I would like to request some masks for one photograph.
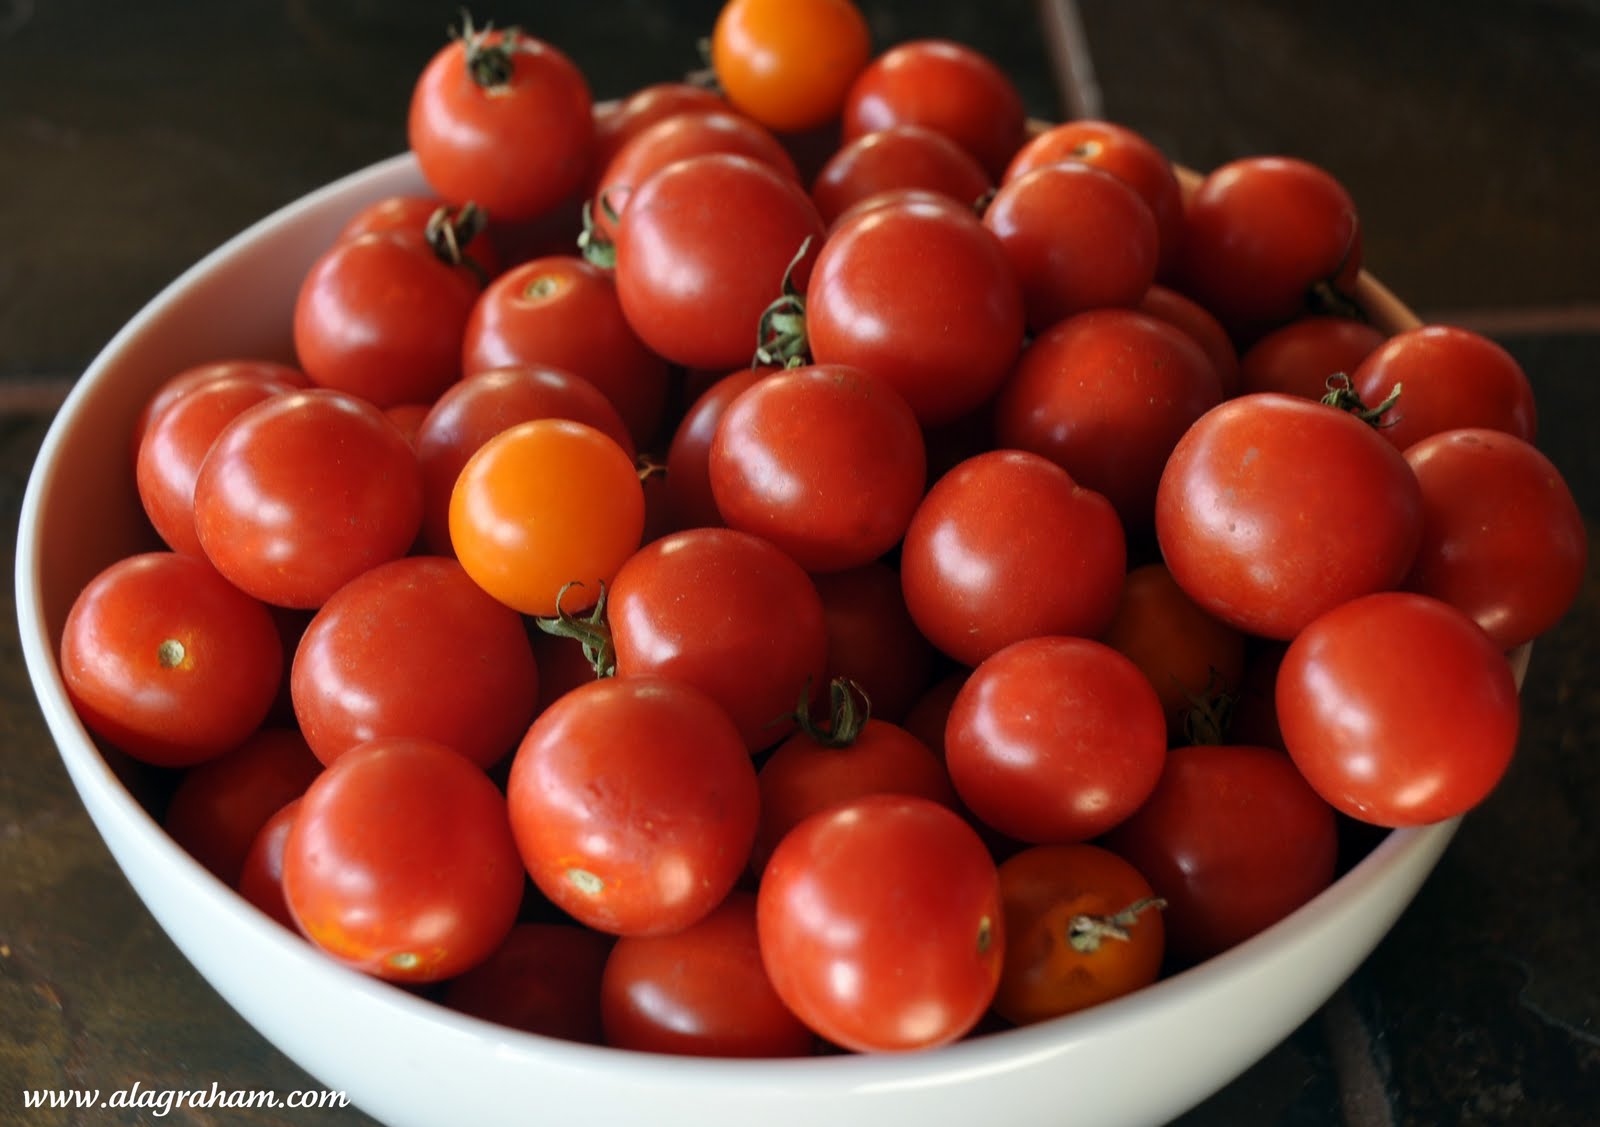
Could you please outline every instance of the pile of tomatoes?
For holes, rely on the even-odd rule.
[[[709,39],[714,85],[670,82],[599,103],[570,59],[526,32],[467,26],[421,71],[408,117],[413,151],[434,195],[382,200],[355,217],[306,274],[293,319],[294,365],[233,356],[174,376],[149,403],[131,443],[139,494],[163,548],[116,562],[83,591],[63,631],[61,665],[82,719],[105,743],[172,776],[163,823],[206,867],[336,959],[470,1013],[556,1036],[685,1054],[774,1055],[923,1048],[1096,1005],[1242,942],[1319,894],[1371,827],[1417,826],[1465,813],[1492,791],[1516,747],[1519,699],[1507,655],[1558,621],[1582,583],[1585,529],[1561,477],[1537,449],[1527,377],[1499,346],[1463,328],[1380,328],[1363,315],[1360,223],[1348,193],[1328,171],[1292,157],[1245,157],[1201,177],[1179,171],[1142,135],[1107,121],[1030,125],[1015,86],[991,61],[957,43],[913,40],[873,54],[865,20],[848,0],[730,0]]]

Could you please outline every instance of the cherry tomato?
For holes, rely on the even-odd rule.
[[[575,194],[589,171],[594,141],[593,99],[581,71],[557,48],[517,30],[474,29],[469,23],[427,63],[412,92],[407,125],[409,143],[430,186],[452,204],[478,203],[495,221],[518,222],[539,216]]]
[[[814,1045],[813,1033],[779,998],[763,965],[757,931],[756,896],[736,889],[706,917],[672,934],[619,938],[605,965],[601,991],[601,1007],[606,1043],[618,1048],[709,1057],[808,1057]]]
[[[924,425],[947,423],[973,410],[992,395],[1014,363],[1021,346],[1024,323],[1021,290],[1000,242],[971,211],[942,198],[940,203],[906,202],[862,212],[834,227],[813,268],[805,300],[806,329],[814,362],[859,367],[887,380],[900,392]]]
[[[640,549],[617,573],[607,607],[618,677],[657,676],[672,678],[700,689],[728,713],[750,752],[773,745],[793,731],[792,715],[807,685],[820,694],[826,672],[828,640],[822,604],[812,580],[797,564],[767,540],[729,528],[700,528],[672,534]]]
[[[456,481],[472,456],[490,439],[517,424],[541,418],[560,418],[587,424],[614,440],[631,460],[635,450],[629,429],[615,407],[592,382],[563,370],[538,364],[518,364],[479,372],[448,388],[434,403],[418,428],[415,446],[423,477],[424,497],[423,539],[427,547],[438,555],[454,555],[449,529],[449,508]]]
[[[1333,807],[1360,821],[1388,827],[1425,825],[1463,814],[1481,802],[1500,781],[1516,749],[1520,710],[1515,681],[1506,657],[1478,625],[1460,611],[1436,599],[1407,592],[1384,592],[1351,600],[1319,616],[1294,638],[1281,662],[1276,683],[1277,715],[1287,749],[1306,779]]]
[[[1161,702],[1140,669],[1122,654],[1093,639],[1042,635],[1018,641],[987,657],[976,667],[953,702],[945,733],[945,755],[951,779],[964,804],[985,824],[1010,837],[1030,843],[1071,843],[1099,836],[1134,813],[1155,787],[1166,758],[1166,726]]]
[[[1516,436],[1485,428],[1466,428],[1438,433],[1409,448],[1404,454],[1420,483],[1423,505],[1421,546],[1404,587],[1442,600],[1465,612],[1504,650],[1534,639],[1558,623],[1582,590],[1588,557],[1587,533],[1583,517],[1561,473],[1537,448]]]
[[[88,730],[136,759],[161,766],[188,766],[216,757],[244,742],[261,725],[277,695],[283,664],[278,632],[266,607],[224,580],[207,561],[175,553],[151,552],[124,558],[98,573],[76,597],[64,624],[60,652],[63,682],[76,711]]]
[[[595,603],[602,587],[640,544],[644,521],[644,496],[633,462],[614,440],[591,426],[563,419],[545,418],[517,424],[483,443],[462,469],[452,494],[449,517],[450,540],[462,565],[477,584],[505,604],[527,615],[554,616],[559,609],[576,612]]]
[[[1131,307],[1139,302],[1155,278],[1159,250],[1158,231],[1151,208],[1133,188],[1110,173],[1086,164],[1061,163],[1042,166],[1001,184],[984,213],[983,222],[997,236],[1021,284],[1029,329],[1040,333],[1072,313],[1109,306]]]
[[[1274,391],[1319,400],[1329,393],[1328,379],[1337,374],[1352,375],[1364,359],[1386,340],[1383,332],[1369,324],[1346,316],[1301,316],[1259,338],[1239,358],[1241,387],[1245,392]]]
[[[1329,171],[1301,159],[1277,156],[1252,156],[1229,162],[1208,174],[1188,200],[1184,241],[1184,289],[1239,336],[1254,336],[1315,309],[1313,293],[1320,286],[1347,297],[1362,266],[1361,230],[1357,210],[1347,190]]]
[[[302,388],[311,387],[311,381],[300,369],[274,361],[240,359],[208,362],[186,368],[165,380],[143,405],[132,432],[130,464],[136,464],[139,449],[149,425],[175,402],[196,388],[216,379],[239,377],[262,380],[274,386],[281,384]]]
[[[1160,782],[1144,806],[1100,842],[1132,864],[1166,903],[1163,913],[1168,954],[1177,966],[1205,960],[1255,935],[1320,894],[1333,880],[1339,844],[1334,810],[1314,792],[1289,759],[1278,751],[1237,745],[1198,745],[1170,750]]]
[[[1118,855],[1094,844],[1034,845],[1006,859],[998,868],[1005,917],[1006,953],[993,1009],[1012,1024],[1029,1024],[1094,1006],[1132,992],[1156,981],[1161,967],[1165,936],[1160,902],[1142,874]]]
[[[503,943],[486,960],[449,982],[442,1000],[447,1007],[509,1028],[572,1041],[599,1045],[603,1039],[600,1004],[601,979],[615,939],[603,933],[569,923],[528,922],[516,925]]]
[[[1153,525],[1156,491],[1164,468],[1180,438],[1199,417],[1223,400],[1214,368],[1199,345],[1175,326],[1134,310],[1102,309],[1080,313],[1054,324],[1031,342],[995,401],[994,422],[997,445],[1039,453],[1062,467],[1081,485],[1107,497],[1129,534],[1147,534]]]
[[[382,736],[406,736],[440,742],[483,768],[493,764],[513,751],[533,717],[538,700],[537,669],[527,632],[518,613],[485,593],[454,559],[414,556],[379,565],[339,589],[315,615],[301,639],[291,669],[291,694],[300,729],[318,758],[328,765],[358,746]]]
[[[530,727],[513,760],[507,788],[512,824],[527,871],[549,900],[583,924],[615,935],[654,935],[679,931],[707,915],[724,899],[746,867],[756,826],[758,797],[755,769],[736,728],[714,700],[685,682],[647,676],[602,679],[573,690],[549,705]]]
[[[1076,484],[1066,472],[1041,456],[1026,451],[996,450],[967,459],[933,485],[913,518],[902,545],[901,580],[907,609],[923,634],[945,654],[971,667],[1011,642],[1046,634],[1097,636],[1112,619],[1119,599],[1126,565],[1126,542],[1114,508],[1104,496]]]
[[[201,464],[220,431],[247,408],[291,388],[293,384],[250,375],[213,377],[164,408],[147,426],[137,456],[135,480],[144,511],[159,535],[173,550],[199,557],[204,555],[195,526],[194,491]]]
[[[1003,174],[1002,183],[1015,180],[1038,168],[1063,162],[1089,165],[1113,175],[1133,188],[1150,208],[1159,235],[1158,277],[1174,279],[1180,266],[1185,223],[1182,192],[1174,167],[1157,146],[1143,135],[1126,126],[1102,120],[1079,119],[1048,126],[1029,139],[1015,155]]]
[[[711,63],[719,84],[734,107],[778,132],[799,132],[821,127],[839,116],[853,81],[870,61],[871,39],[867,22],[853,0],[728,0],[719,12],[711,38]]]
[[[498,277],[480,296],[463,331],[461,370],[467,376],[507,367],[533,366],[554,368],[586,380],[602,393],[625,421],[632,446],[645,447],[655,438],[665,410],[668,386],[668,366],[639,340],[624,318],[611,274],[574,256],[548,256],[522,263]]]
[[[415,453],[403,435],[376,407],[354,396],[327,388],[279,394],[243,412],[220,433],[202,463],[195,485],[196,529],[205,554],[226,578],[263,601],[284,607],[314,609],[343,584],[376,564],[405,555],[421,528],[423,482]]]
[[[294,345],[300,365],[317,385],[348,392],[380,407],[411,402],[429,402],[459,377],[461,340],[468,318],[481,290],[479,282],[467,269],[440,259],[421,236],[395,231],[370,233],[337,242],[313,264],[300,285],[293,317]]]
[[[316,779],[303,797],[284,846],[284,894],[299,928],[317,945],[342,962],[377,977],[400,982],[432,982],[453,977],[485,961],[510,933],[521,902],[525,879],[509,823],[505,799],[480,768],[446,746],[426,740],[391,738],[374,740],[344,755]]]
[[[828,640],[828,678],[845,678],[856,683],[870,701],[873,717],[898,723],[934,681],[938,653],[917,628],[905,605],[898,571],[881,560],[860,567],[812,577],[824,609]]]
[[[1137,310],[1179,327],[1199,344],[1211,361],[1219,377],[1224,398],[1231,398],[1241,390],[1240,357],[1226,330],[1216,318],[1202,306],[1175,290],[1158,282],[1149,287],[1137,306]]]
[[[757,346],[763,311],[782,294],[786,274],[802,291],[824,232],[822,221],[804,190],[792,178],[750,158],[729,154],[709,154],[674,163],[636,188],[629,198],[616,240],[616,283],[622,309],[635,332],[649,347],[676,364],[708,370],[732,370],[750,363]]]
[[[744,368],[719,378],[696,397],[678,423],[668,448],[666,460],[666,486],[671,524],[674,530],[725,525],[712,491],[709,466],[711,445],[721,419],[732,401],[771,370],[762,368]]]
[[[717,508],[727,525],[768,539],[809,572],[839,571],[863,565],[885,554],[900,541],[926,486],[926,458],[922,433],[911,407],[892,385],[869,372],[840,365],[812,365],[785,370],[758,381],[729,404],[718,425],[709,452],[708,473]]]
[[[721,94],[707,87],[684,81],[668,81],[648,84],[619,99],[595,104],[594,173],[597,177],[619,149],[631,138],[659,121],[685,112],[726,110],[729,106]]]
[[[1016,85],[992,60],[968,46],[954,41],[921,39],[904,42],[881,53],[866,66],[851,87],[842,111],[842,132],[844,141],[901,124],[919,124],[944,133],[974,156],[996,183],[1026,138],[1026,109]]]
[[[303,793],[322,768],[303,737],[294,729],[263,727],[236,748],[187,770],[174,790],[161,820],[168,835],[218,878],[231,886],[237,883],[247,855],[258,833],[273,814]]]
[[[1401,451],[1436,433],[1467,427],[1482,427],[1503,431],[1531,443],[1536,438],[1537,412],[1531,385],[1520,364],[1500,344],[1469,330],[1443,325],[1428,325],[1399,333],[1377,346],[1350,375],[1353,388],[1369,408],[1379,406],[1396,387],[1401,389],[1396,405],[1381,417],[1383,435]]]
[[[283,891],[283,856],[288,834],[299,811],[300,801],[298,795],[276,811],[264,822],[251,842],[240,867],[236,887],[242,898],[291,931],[298,931]]]
[[[825,222],[832,224],[848,207],[883,192],[895,189],[919,189],[941,193],[959,204],[975,207],[991,190],[991,178],[976,159],[942,133],[918,125],[904,124],[860,136],[840,146],[827,160],[812,183],[811,194]]]
[[[470,271],[485,279],[496,277],[501,271],[501,258],[488,229],[487,216],[473,204],[454,209],[443,199],[430,195],[396,195],[382,198],[364,207],[348,221],[334,241],[353,239],[372,232],[400,232],[431,239],[434,231],[439,230],[441,238],[448,237],[447,246],[454,246],[460,255],[449,260],[467,263]]]
[[[1178,442],[1162,475],[1156,499],[1156,531],[1165,562],[1181,588],[1209,613],[1245,632],[1287,640],[1321,612],[1359,595],[1398,587],[1411,567],[1421,532],[1421,495],[1414,473],[1377,430],[1353,414],[1298,397],[1274,393],[1255,393],[1235,398],[1205,413]]]
[[[761,954],[779,996],[816,1034],[851,1051],[899,1051],[939,1046],[959,1039],[976,1025],[992,1002],[1000,975],[1005,939],[998,875],[984,843],[962,817],[936,802],[910,796],[878,794],[843,803],[806,818],[784,837],[764,871],[758,891],[757,920]]]
[[[1245,662],[1245,636],[1199,607],[1175,582],[1165,564],[1156,561],[1133,568],[1126,577],[1118,609],[1101,639],[1138,665],[1161,701],[1166,718],[1169,742],[1186,742],[1186,727],[1192,711],[1213,705],[1222,694],[1233,695],[1239,690]]]

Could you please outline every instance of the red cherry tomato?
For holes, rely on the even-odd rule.
[[[630,326],[649,347],[676,364],[708,370],[732,370],[750,363],[758,343],[761,314],[781,295],[786,273],[802,291],[825,230],[812,202],[794,179],[746,156],[709,154],[677,162],[638,186],[629,198],[616,240],[616,289]]]
[[[840,365],[816,365],[788,369],[759,380],[729,404],[714,433],[707,468],[717,509],[728,525],[767,539],[810,572],[839,571],[863,565],[885,554],[900,541],[926,486],[926,457],[922,433],[911,407],[892,385],[869,372]]]
[[[1410,568],[1420,536],[1421,491],[1406,461],[1373,427],[1353,414],[1302,398],[1274,393],[1256,393],[1232,399],[1202,416],[1178,442],[1161,477],[1156,500],[1156,530],[1163,556],[1177,584],[1206,611],[1245,632],[1286,640],[1323,611],[1359,595],[1398,587]]]
[[[707,87],[680,81],[669,81],[649,84],[619,99],[595,104],[594,173],[597,177],[619,149],[631,138],[659,121],[685,112],[726,110],[729,106],[720,93]]]
[[[1041,635],[1011,644],[980,662],[955,698],[946,725],[945,754],[952,782],[966,807],[987,825],[1012,838],[1031,843],[1071,843],[1099,836],[1134,813],[1155,787],[1166,758],[1166,725],[1161,702],[1140,669],[1122,654],[1093,639]]]
[[[477,202],[494,221],[517,222],[538,217],[574,195],[589,171],[594,140],[592,96],[581,71],[559,49],[516,30],[476,30],[469,24],[429,61],[414,86],[408,116],[408,140],[429,185],[453,205]]]
[[[996,182],[1026,138],[1026,109],[1014,82],[990,59],[968,46],[953,41],[924,39],[904,42],[881,53],[859,74],[849,91],[842,112],[842,132],[844,141],[902,124],[917,124],[942,132],[970,152]]]
[[[1353,819],[1388,827],[1430,824],[1467,812],[1485,798],[1498,783],[1513,757],[1518,735],[1519,701],[1509,662],[1487,634],[1461,611],[1430,597],[1404,592],[1384,592],[1348,601],[1315,619],[1291,641],[1275,681],[1277,713],[1285,744],[1301,773],[1324,799]]]
[[[356,238],[372,232],[399,232],[426,238],[440,224],[452,224],[450,237],[459,252],[461,261],[470,264],[469,269],[486,279],[495,277],[501,271],[501,260],[487,227],[487,217],[479,210],[474,214],[478,222],[467,224],[470,234],[463,242],[459,238],[465,220],[475,218],[471,209],[452,208],[443,199],[430,195],[397,195],[383,198],[361,209],[341,230],[335,241]]]
[[[708,1057],[793,1057],[810,1055],[815,1040],[811,1031],[779,998],[762,962],[757,930],[755,894],[736,890],[704,918],[672,934],[621,937],[605,965],[601,989],[601,1008],[606,1043],[617,1048]]]
[[[283,607],[315,609],[343,584],[374,565],[405,555],[416,539],[422,516],[422,482],[416,454],[403,435],[376,407],[354,396],[328,388],[279,394],[243,412],[220,433],[203,462],[195,486],[196,528],[206,555],[224,576],[261,600]]]
[[[769,369],[745,368],[717,379],[698,396],[680,419],[670,442],[666,459],[666,486],[671,524],[674,530],[726,525],[712,491],[709,466],[711,445],[721,418],[733,400],[767,374]]]
[[[819,128],[838,118],[852,83],[871,59],[871,38],[866,19],[853,0],[728,0],[719,10],[710,41],[711,63],[721,89],[736,108],[775,130],[790,133]]]
[[[947,423],[974,410],[994,393],[1015,361],[1023,339],[1023,305],[1020,287],[999,241],[973,213],[941,197],[939,203],[905,202],[861,212],[833,229],[815,264],[806,293],[806,329],[814,362],[859,367],[888,380],[905,398],[924,425]]]
[[[552,902],[585,925],[616,935],[650,935],[677,932],[709,914],[726,896],[745,869],[758,818],[756,771],[733,723],[710,697],[684,682],[664,678],[623,676],[600,680],[571,691],[549,705],[529,729],[512,762],[507,788],[512,823],[523,860],[536,884]]]
[[[814,584],[800,566],[765,539],[731,529],[703,528],[672,534],[642,548],[617,572],[607,609],[618,677],[661,676],[684,682],[706,693],[729,714],[749,750],[754,751],[782,741],[793,729],[792,714],[808,685],[820,693],[825,675],[828,643],[823,609]]]
[[[1160,783],[1144,806],[1100,842],[1132,864],[1166,903],[1163,913],[1168,953],[1177,965],[1201,961],[1250,938],[1312,899],[1332,882],[1337,858],[1337,826],[1333,809],[1316,794],[1285,755],[1269,749],[1230,745],[1198,745],[1170,750]]]
[[[284,661],[278,631],[267,608],[226,581],[206,561],[177,553],[155,552],[130,556],[109,566],[92,579],[75,599],[63,627],[60,660],[65,689],[87,729],[134,758],[161,766],[188,766],[216,757],[244,742],[263,722],[277,695]]]
[[[1076,484],[1066,472],[1041,456],[1024,451],[996,450],[964,461],[933,485],[913,518],[902,547],[901,580],[907,608],[923,634],[948,656],[972,667],[1011,642],[1046,634],[1096,636],[1111,622],[1120,594],[1127,559],[1123,529],[1108,499]]]
[[[236,886],[241,896],[255,907],[291,931],[298,931],[283,891],[283,857],[288,835],[300,806],[300,797],[288,802],[266,820],[253,839],[241,864]]]
[[[209,362],[183,369],[163,382],[145,403],[134,425],[130,448],[132,456],[130,464],[136,463],[139,449],[149,425],[171,405],[194,389],[216,379],[239,377],[262,380],[275,386],[280,383],[302,388],[311,386],[311,380],[296,367],[272,361],[240,359]]]
[[[1042,166],[1003,183],[984,212],[983,223],[996,234],[1021,284],[1029,328],[1040,333],[1070,314],[1101,307],[1136,305],[1155,279],[1159,248],[1158,231],[1152,211],[1142,197],[1124,181],[1091,165],[1065,163]]]
[[[812,577],[824,609],[828,640],[828,678],[845,678],[856,683],[871,702],[872,716],[898,723],[934,681],[938,653],[916,627],[905,605],[898,571],[880,560],[860,567]]]
[[[318,758],[329,765],[356,747],[382,736],[423,738],[442,743],[483,768],[493,764],[513,751],[534,715],[538,699],[537,668],[522,617],[477,586],[454,559],[414,556],[379,565],[343,586],[317,612],[303,634],[291,668],[291,694],[300,729]]]
[[[763,873],[758,892],[758,930],[762,957],[779,996],[807,1025],[830,1042],[853,1051],[899,1051],[935,1047],[959,1039],[980,1021],[995,995],[1005,941],[998,875],[984,843],[960,815],[928,799],[879,793],[834,806],[803,821],[783,839]]]
[[[823,165],[812,185],[811,194],[825,222],[832,224],[850,206],[880,193],[895,189],[918,189],[940,193],[960,204],[974,207],[991,191],[991,178],[977,160],[944,134],[915,124],[902,124],[858,137],[840,146]]]
[[[443,745],[424,740],[392,738],[372,741],[346,754],[320,775],[303,796],[284,845],[284,894],[299,928],[317,945],[342,962],[377,977],[400,982],[432,982],[453,977],[485,961],[509,934],[518,913],[525,881],[502,795],[479,767]]]
[[[638,339],[623,315],[611,274],[574,256],[546,256],[517,265],[490,284],[477,301],[463,331],[461,369],[464,377],[507,367],[532,366],[555,368],[588,381],[605,396],[626,423],[632,446],[645,447],[655,438],[665,410],[668,386],[668,366]]]
[[[1405,588],[1441,599],[1466,613],[1504,650],[1535,639],[1558,623],[1582,590],[1588,557],[1587,533],[1582,514],[1559,470],[1532,444],[1502,431],[1467,428],[1439,433],[1409,448],[1404,454],[1420,484],[1423,506],[1421,543]]]
[[[571,1041],[598,1044],[603,1040],[600,1006],[601,979],[615,938],[575,924],[529,922],[516,925],[506,939],[485,961],[449,982],[442,1000],[449,1008],[510,1028]]]
[[[1220,381],[1224,398],[1230,398],[1240,392],[1240,357],[1226,330],[1216,318],[1196,302],[1173,289],[1159,283],[1148,288],[1137,306],[1139,311],[1174,325],[1182,330],[1198,343],[1211,361]]]
[[[1351,377],[1363,360],[1385,340],[1384,332],[1365,322],[1342,316],[1307,316],[1298,318],[1266,334],[1249,347],[1239,359],[1241,386],[1245,392],[1273,391],[1321,400],[1329,391],[1328,378],[1340,374]]]

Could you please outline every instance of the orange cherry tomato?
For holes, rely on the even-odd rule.
[[[993,1005],[995,1013],[1018,1026],[1081,1010],[1129,993],[1157,980],[1165,947],[1161,903],[1142,874],[1120,856],[1093,844],[1031,846],[1006,859],[999,867],[1006,939],[1001,979]]]
[[[577,583],[560,602],[561,610],[576,612],[592,606],[623,562],[639,547],[644,525],[644,494],[633,462],[615,440],[595,428],[574,421],[545,418],[518,424],[487,441],[466,463],[453,490],[449,514],[450,538],[462,567],[487,593],[526,615],[554,616],[562,589]]]
[[[865,18],[852,0],[729,0],[720,12],[713,31],[711,50],[712,67],[728,101],[737,109],[776,132],[800,132],[821,126],[839,116],[851,84],[871,59],[871,37]]]

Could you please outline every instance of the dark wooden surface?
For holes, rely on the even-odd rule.
[[[1263,1],[1085,0],[1066,27],[1088,51],[1062,51],[1061,22],[1028,0],[866,3],[879,45],[917,36],[952,36],[988,52],[1017,76],[1033,113],[1050,117],[1084,104],[1144,131],[1176,158],[1200,168],[1249,152],[1288,152],[1320,162],[1346,181],[1363,212],[1369,264],[1425,317],[1468,324],[1501,338],[1527,366],[1539,396],[1542,446],[1568,477],[1593,529],[1600,506],[1600,467],[1588,429],[1600,415],[1600,229],[1592,215],[1600,173],[1600,4],[1579,1],[1290,4]],[[56,401],[94,353],[159,287],[229,234],[314,186],[402,148],[405,93],[456,11],[453,4],[359,0],[128,4],[0,2],[0,540],[9,566],[21,489]],[[1600,1122],[1600,829],[1600,693],[1600,588],[1593,564],[1579,605],[1534,650],[1519,757],[1498,793],[1471,816],[1409,912],[1343,991],[1258,1065],[1180,1121],[1187,1127],[1275,1125],[1576,1124]],[[0,1123],[364,1123],[355,1110],[142,1119],[134,1112],[23,1112],[22,1088],[146,1086],[296,1089],[312,1084],[212,994],[150,920],[105,852],[62,771],[27,684],[9,612],[0,631]],[[717,4],[611,1],[479,10],[503,23],[520,21],[573,54],[603,98],[690,69]]]

